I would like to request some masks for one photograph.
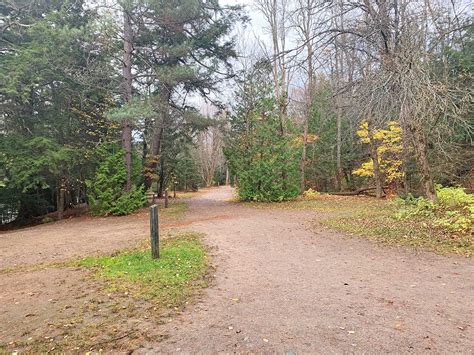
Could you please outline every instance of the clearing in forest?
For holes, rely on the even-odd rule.
[[[263,207],[233,202],[231,188],[222,187],[209,190],[188,201],[187,215],[166,232],[175,235],[205,233],[198,244],[183,242],[195,252],[186,253],[186,262],[204,284],[191,281],[194,296],[183,303],[160,306],[148,293],[136,294],[121,287],[133,280],[136,270],[130,270],[126,280],[114,278],[120,261],[126,267],[140,252],[118,253],[115,258],[99,257],[47,266],[48,262],[64,261],[75,255],[64,249],[65,258],[56,255],[53,249],[40,251],[46,254],[34,261],[46,263],[41,268],[26,262],[19,266],[21,243],[26,247],[35,234],[3,233],[0,239],[1,247],[13,239],[18,243],[11,248],[18,259],[2,259],[0,325],[1,350],[127,350],[139,352],[161,351],[314,352],[467,352],[474,347],[472,326],[473,310],[468,301],[474,296],[473,263],[471,259],[453,255],[445,256],[402,246],[389,246],[324,228],[317,222],[329,217],[331,212],[311,209]],[[34,227],[30,231],[45,229],[58,240],[68,239],[70,244],[85,238],[110,242],[121,230],[112,230],[107,237],[96,234],[96,224],[87,231],[84,223],[99,223],[110,226],[121,224],[123,231],[141,225],[143,229],[122,240],[129,247],[147,238],[147,223],[139,214],[128,217],[92,219],[88,222],[80,219]],[[203,275],[200,264],[200,244],[204,245],[211,268]],[[95,246],[92,253],[107,254],[112,249]],[[199,295],[195,291],[206,284],[210,286]],[[23,260],[28,255],[23,247]],[[212,281],[207,278],[212,269]]]

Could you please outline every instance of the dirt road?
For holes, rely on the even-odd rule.
[[[134,352],[201,352],[358,353],[405,352],[471,353],[474,348],[473,316],[474,282],[473,278],[474,262],[470,259],[440,256],[430,253],[416,253],[410,249],[382,247],[364,239],[310,227],[311,221],[321,216],[309,211],[291,211],[279,209],[258,209],[229,201],[232,191],[226,187],[213,189],[190,200],[186,219],[175,225],[177,229],[204,232],[216,266],[215,281],[199,301],[156,327],[157,336],[145,342]],[[148,233],[146,214],[114,219],[71,220],[0,235],[0,268],[46,261],[64,260],[73,256],[104,252],[132,245]],[[0,337],[8,341],[37,334],[43,336],[54,313],[80,312],[80,308],[70,307],[72,294],[81,302],[95,294],[95,285],[82,286],[83,271],[53,269],[0,274]],[[12,334],[12,329],[18,329],[18,334]]]
[[[198,351],[308,353],[353,352],[358,353],[407,352],[470,353],[474,348],[474,333],[472,327],[474,290],[473,273],[474,265],[471,260],[453,257],[444,257],[428,253],[418,253],[405,249],[393,249],[376,245],[362,238],[353,238],[322,230],[310,231],[307,224],[316,215],[306,212],[248,208],[228,201],[231,196],[230,188],[219,188],[190,201],[189,216],[207,218],[203,223],[192,223],[189,229],[206,232],[208,244],[215,247],[215,262],[217,269],[215,286],[208,289],[202,301],[162,328],[165,341],[147,346],[138,351],[189,352]]]

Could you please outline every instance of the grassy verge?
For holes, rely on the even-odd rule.
[[[92,268],[97,276],[107,281],[109,288],[114,291],[127,291],[136,297],[152,301],[161,306],[170,306],[177,307],[181,305],[193,294],[195,290],[205,286],[205,277],[208,265],[205,249],[200,240],[200,235],[196,233],[184,233],[176,237],[163,241],[160,253],[160,259],[152,259],[148,248],[121,252],[113,256],[87,257],[79,261],[79,266]]]
[[[451,232],[445,228],[435,226],[431,219],[418,217],[407,220],[399,220],[395,218],[397,207],[389,200],[379,200],[368,197],[358,197],[321,195],[311,199],[299,199],[278,204],[251,204],[262,208],[269,207],[276,207],[286,209],[301,209],[310,210],[320,213],[314,224],[366,237],[385,244],[400,246],[406,246],[433,251],[440,254],[456,254],[466,256],[474,256],[474,238],[470,235]]]
[[[148,342],[157,342],[163,337],[160,324],[171,321],[179,310],[193,299],[201,289],[208,285],[209,265],[206,248],[201,241],[202,234],[190,232],[178,234],[162,241],[160,252],[160,259],[152,260],[149,249],[149,242],[145,241],[135,248],[118,252],[113,255],[89,257],[49,267],[70,267],[83,269],[85,277],[81,283],[81,288],[91,291],[72,296],[65,307],[57,308],[48,318],[48,323],[38,323],[38,328],[33,328],[7,344],[0,342],[0,353],[7,352],[43,353],[50,352],[91,352],[112,351],[125,352],[137,348]]]
[[[159,213],[160,217],[165,223],[183,219],[187,210],[188,210],[188,206],[186,202],[182,201],[170,200],[169,207],[164,209],[164,201],[160,200],[157,204],[159,208]],[[148,213],[148,209],[146,209],[145,212]]]

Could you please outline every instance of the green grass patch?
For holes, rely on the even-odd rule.
[[[420,217],[404,220],[397,219],[396,215],[399,207],[390,200],[379,200],[369,197],[321,195],[310,199],[301,198],[281,203],[249,203],[257,208],[275,208],[312,210],[319,214],[314,224],[329,227],[329,228],[367,237],[381,243],[399,246],[406,246],[433,251],[440,254],[456,254],[466,256],[474,256],[474,238],[468,233],[454,232],[442,226],[437,225],[435,220]]]
[[[207,252],[201,241],[201,235],[196,233],[184,233],[162,242],[160,250],[160,259],[152,259],[149,248],[143,248],[121,252],[112,256],[86,257],[79,262],[79,266],[93,268],[97,276],[106,280],[114,291],[129,291],[132,295],[150,300],[159,305],[170,307],[177,307],[181,305],[198,289],[206,286],[206,276],[208,268]]]

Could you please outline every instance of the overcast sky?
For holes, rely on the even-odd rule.
[[[255,10],[254,5],[254,0],[219,0],[221,5],[245,5],[246,11],[249,16],[251,20],[251,24],[248,24],[248,28],[260,35],[264,32],[263,29],[265,26],[265,22],[263,18],[262,14]]]
[[[257,43],[256,37],[263,39],[266,35],[265,26],[265,22],[261,14],[257,12],[253,6],[255,0],[219,0],[220,4],[224,6],[227,5],[241,5],[245,6],[245,12],[250,18],[251,22],[247,24],[245,29],[240,28],[235,31],[238,33],[238,39],[237,43],[238,51],[245,51],[245,48],[241,48],[241,46],[247,47],[251,43]],[[234,88],[233,89],[231,81],[224,81],[221,86],[217,95],[217,98],[229,104],[229,99],[231,99]],[[206,104],[204,99],[198,96],[191,97],[191,102],[198,107],[203,114],[212,115],[217,110],[212,105]]]

